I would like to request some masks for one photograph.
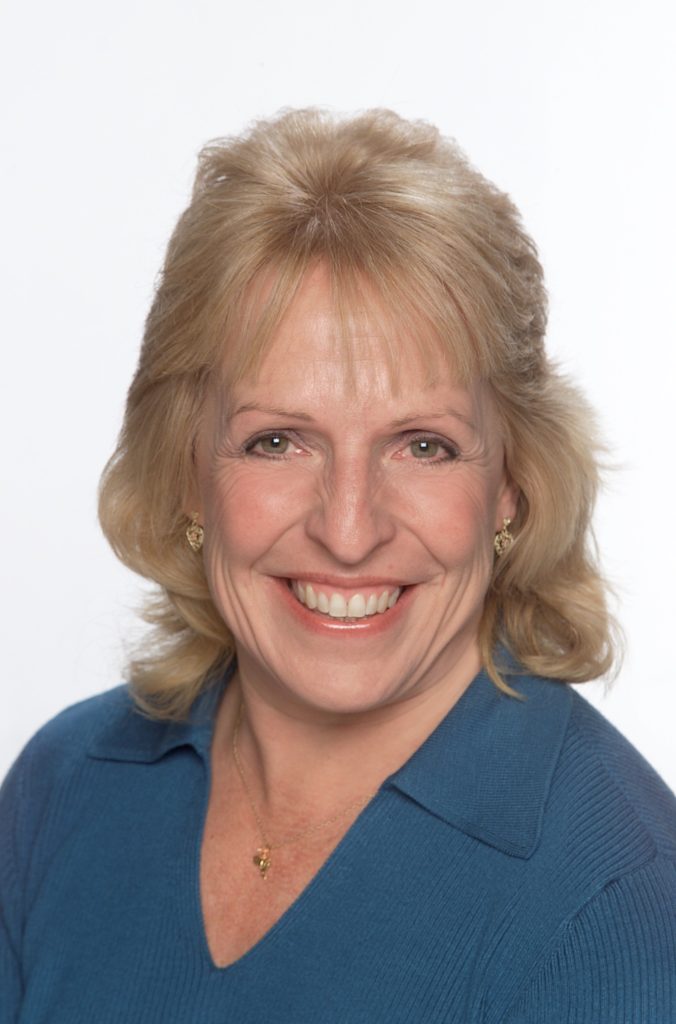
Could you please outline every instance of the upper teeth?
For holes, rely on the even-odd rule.
[[[298,600],[312,610],[316,610],[335,618],[359,618],[384,612],[393,607],[401,593],[400,586],[392,590],[382,589],[366,593],[356,592],[347,598],[335,592],[327,593],[316,589],[311,584],[292,579],[291,588]]]

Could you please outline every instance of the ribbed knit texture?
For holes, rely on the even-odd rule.
[[[481,674],[414,757],[385,783],[309,886],[270,932],[243,958],[225,970],[214,967],[205,942],[199,895],[199,853],[209,785],[208,755],[218,688],[203,696],[187,725],[165,725],[136,714],[123,687],[67,710],[37,734],[10,773],[0,795],[0,1024],[351,1024],[415,1022],[478,1024],[671,1024],[676,1021],[676,804],[670,792],[632,747],[576,693],[563,684],[525,677],[511,681],[528,699],[506,698]]]

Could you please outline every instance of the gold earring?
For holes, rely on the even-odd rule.
[[[191,516],[191,520],[186,530],[186,536],[189,544],[194,552],[199,552],[202,548],[204,537],[204,532],[203,528],[198,521],[198,512],[193,512]]]
[[[494,541],[494,548],[497,557],[501,557],[511,546],[514,540],[513,536],[509,529],[511,522],[509,517],[503,518],[503,525],[500,531],[495,534]]]

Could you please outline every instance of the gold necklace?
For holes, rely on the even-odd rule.
[[[240,705],[232,739],[233,758],[246,796],[252,811],[263,844],[258,847],[252,859],[261,876],[265,880],[271,865],[271,857],[273,845],[267,836],[266,831],[249,787],[240,757],[237,743],[240,725],[243,715],[243,704]],[[274,844],[275,850],[283,846],[289,845],[309,836],[329,826],[356,808],[365,806],[374,794],[367,797],[354,801],[337,813],[327,819],[310,826],[279,841]]]

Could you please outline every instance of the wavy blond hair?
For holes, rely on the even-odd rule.
[[[483,612],[479,639],[484,663],[495,682],[505,690],[507,666],[496,661],[496,650],[507,649],[527,670],[578,683],[608,672],[614,659],[613,627],[591,540],[591,516],[598,485],[596,432],[590,410],[578,391],[556,369],[545,355],[546,298],[537,253],[511,201],[471,167],[456,145],[426,123],[407,121],[384,109],[341,120],[318,110],[298,110],[256,124],[241,137],[216,140],[202,150],[191,201],[174,230],[147,323],[138,367],[130,389],[119,443],[104,472],[100,492],[100,518],[104,532],[122,562],[159,586],[144,615],[156,628],[155,640],[131,664],[131,680],[139,705],[156,716],[183,718],[203,686],[221,673],[234,654],[233,637],[211,601],[202,561],[186,545],[186,504],[193,485],[193,448],[208,383],[228,350],[230,382],[253,372],[307,270],[321,260],[329,269],[339,314],[368,293],[392,328],[389,334],[393,362],[402,337],[424,349],[426,337],[441,340],[457,377],[481,377],[491,388],[504,428],[507,468],[520,493],[512,547],[495,565]]]

